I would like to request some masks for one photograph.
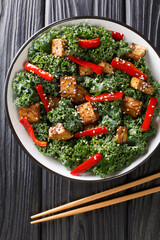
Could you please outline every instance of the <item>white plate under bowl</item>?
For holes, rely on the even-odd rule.
[[[129,43],[133,42],[145,46],[148,50],[145,58],[150,67],[153,76],[160,82],[160,59],[154,48],[151,45],[151,44],[135,31],[129,27],[115,21],[104,19],[106,18],[90,17],[82,17],[76,18],[67,19],[48,25],[50,26],[45,27],[32,36],[21,48],[18,52],[13,61],[8,72],[5,89],[5,95],[6,111],[8,119],[14,134],[18,139],[20,144],[23,148],[30,156],[33,159],[42,167],[50,170],[54,173],[73,180],[88,181],[101,181],[108,180],[119,177],[129,172],[134,169],[145,161],[153,152],[159,144],[160,140],[160,120],[158,116],[156,121],[157,127],[157,133],[155,137],[151,140],[147,153],[142,156],[138,158],[129,166],[118,173],[105,178],[101,178],[97,176],[85,174],[80,176],[72,176],[68,170],[59,162],[49,157],[43,155],[39,152],[23,126],[19,122],[19,116],[18,109],[14,103],[14,96],[12,86],[13,78],[15,77],[16,73],[24,70],[24,65],[27,60],[28,50],[32,45],[33,41],[41,34],[47,31],[53,27],[56,29],[60,29],[64,26],[70,26],[75,25],[81,23],[87,23],[93,26],[102,27],[112,30],[120,32],[124,34],[124,40],[128,41]]]

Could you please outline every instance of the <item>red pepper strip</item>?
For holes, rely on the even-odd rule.
[[[114,58],[111,63],[111,66],[115,68],[125,72],[129,75],[133,76],[134,77],[141,78],[139,79],[145,80],[147,79],[147,75],[143,73],[138,69],[131,63],[127,61],[123,60],[119,60],[119,58]]]
[[[98,47],[100,44],[100,38],[94,38],[96,39],[88,40],[79,39],[79,46],[82,48],[87,48]]]
[[[41,146],[45,146],[43,147],[47,146],[47,142],[41,141],[40,141],[35,137],[33,129],[31,125],[27,119],[26,118],[22,118],[21,120],[20,118],[20,123],[25,127],[28,132],[28,133],[33,141],[38,145]]]
[[[52,110],[51,109],[49,106],[49,103],[47,99],[46,94],[45,94],[43,89],[41,85],[38,85],[36,88],[36,89],[38,93],[45,108],[48,114],[48,112]]]
[[[120,92],[110,93],[105,93],[101,95],[93,97],[87,96],[86,95],[86,100],[89,101],[93,102],[102,101],[111,101],[118,100],[122,100],[123,94],[123,93],[121,90]]]
[[[81,164],[70,172],[71,174],[76,176],[77,175],[82,174],[80,173],[84,172],[93,166],[101,160],[102,156],[101,154],[97,153],[90,158]]]
[[[109,30],[112,34],[112,38],[117,41],[123,40],[123,38],[124,34],[117,32]]]
[[[47,72],[46,72],[43,70],[28,62],[25,64],[25,68],[24,66],[25,70],[26,70],[30,72],[32,72],[45,79],[49,81],[51,81],[53,78],[53,76]]]
[[[150,125],[153,114],[157,103],[157,99],[153,97],[151,97],[149,101],[149,102],[145,116],[142,126],[142,131],[144,131],[148,130]]]
[[[103,69],[103,67],[90,62],[85,61],[77,57],[71,56],[73,55],[68,55],[67,57],[74,62],[82,66],[89,68],[91,68],[93,71],[94,72],[100,75],[102,73]]]
[[[107,133],[108,131],[106,127],[107,126],[103,126],[101,127],[95,128],[88,130],[83,131],[75,133],[74,136],[76,138],[89,136],[93,136],[99,134]]]

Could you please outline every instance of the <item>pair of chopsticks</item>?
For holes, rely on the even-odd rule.
[[[75,207],[80,205],[86,203],[105,197],[128,189],[145,183],[149,182],[158,178],[160,178],[160,172],[153,175],[134,181],[130,183],[119,186],[112,189],[107,190],[78,200],[63,205],[46,211],[32,216],[31,215],[31,219],[34,219],[40,217],[57,212],[65,210],[69,208]],[[86,212],[113,205],[127,201],[141,197],[158,192],[160,191],[160,186],[159,186],[152,188],[131,194],[116,198],[102,202],[79,208],[65,212],[51,216],[47,217],[37,220],[31,221],[31,224],[39,223],[66,217]]]

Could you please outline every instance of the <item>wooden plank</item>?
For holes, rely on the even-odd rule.
[[[0,219],[0,239],[10,240],[11,239],[63,239],[91,239],[95,240],[100,239],[125,239],[129,240],[140,239],[159,239],[160,235],[159,226],[160,222],[159,215],[160,211],[159,204],[159,194],[135,200],[127,204],[126,203],[104,209],[100,209],[92,212],[48,223],[42,225],[36,225],[32,227],[29,224],[29,215],[82,197],[114,187],[128,181],[130,181],[157,171],[160,169],[159,157],[160,151],[156,151],[150,160],[135,171],[127,176],[111,182],[101,183],[79,183],[70,181],[53,175],[44,170],[42,174],[42,190],[41,187],[41,169],[31,161],[24,153],[18,145],[11,133],[5,117],[1,113],[0,118],[0,127],[1,135],[0,144],[1,156],[0,179],[0,210],[1,214]],[[87,15],[108,17],[125,22],[144,34],[160,51],[160,44],[158,32],[159,28],[159,11],[160,5],[159,1],[140,1],[126,0],[126,6],[124,9],[124,1],[112,0],[104,0],[100,1],[96,0],[89,1],[81,0],[56,0],[54,1],[46,0],[45,7],[43,1],[25,1],[17,0],[13,2],[9,1],[0,1],[0,10],[1,48],[0,46],[1,60],[0,64],[1,76],[0,86],[3,90],[5,76],[11,60],[24,41],[32,34],[43,26],[45,21],[45,26],[49,23],[66,17]],[[4,114],[4,101],[3,96],[1,93],[0,110]],[[43,12],[45,8],[45,20]],[[137,188],[132,191],[141,190]],[[159,180],[153,183],[158,184]],[[126,8],[126,18],[124,13]]]
[[[105,17],[121,21],[122,22],[126,21],[125,20],[125,11],[124,4],[125,0],[120,0],[122,1],[116,0],[100,0],[102,1],[96,0],[90,0],[88,1],[84,0],[78,1],[80,0],[53,0],[55,1],[50,0],[46,0],[45,15],[45,24],[47,25],[50,23],[66,18],[77,16],[94,16]]]
[[[157,240],[160,239],[160,228],[159,230],[160,220],[159,216],[160,212],[160,204],[159,206],[160,198],[160,194],[158,193],[156,194],[132,201],[128,203],[128,240],[134,240],[139,239],[148,240],[153,239]],[[160,10],[160,2],[158,1],[149,0],[135,1],[134,0],[128,1],[126,0],[126,23],[144,35],[157,49],[160,53],[160,44],[158,32],[159,32],[160,26],[159,14]],[[158,148],[147,162],[127,176],[129,182],[140,177],[149,175],[156,172],[160,171],[160,163],[159,159],[160,153],[160,148]],[[143,186],[134,188],[134,189],[127,192],[139,191],[145,188],[154,186],[159,184],[160,182],[158,179],[152,183],[148,184],[144,184]]]
[[[159,207],[160,198],[160,194],[158,193],[128,202],[128,240],[133,239],[143,239],[147,240],[152,239],[158,240],[160,235],[159,225],[160,223],[159,215],[160,211],[160,205]],[[157,149],[151,158],[144,164],[131,174],[128,177],[128,181],[130,181],[134,179],[137,179],[142,176],[147,176],[151,174],[160,170],[160,164],[158,163],[159,159],[160,151],[159,149]],[[142,186],[136,187],[133,189],[128,191],[127,193],[130,193],[153,187],[153,186],[157,186],[160,184],[160,180],[159,179],[157,180],[147,184],[143,184]]]
[[[1,154],[0,161],[0,233],[0,240],[7,240],[14,239],[18,240],[25,239],[40,239],[40,226],[35,226],[35,228],[31,228],[29,223],[31,213],[40,210],[41,202],[41,169],[34,163],[27,156],[18,145],[17,142],[11,132],[4,114],[4,102],[3,93],[0,96],[0,107],[1,111],[0,118],[0,130],[1,134],[0,143],[0,150]],[[30,36],[44,25],[43,10],[44,10],[43,1],[26,1],[17,0],[13,1],[1,1],[0,6],[0,30],[1,28],[0,54],[1,58],[0,65],[1,78],[0,83],[0,88],[2,92],[5,82],[5,77],[12,59],[21,46]]]
[[[128,1],[126,0],[126,23],[131,26],[145,36],[158,50],[160,53],[160,37],[158,33],[159,33],[160,29],[159,19],[160,3],[158,0],[140,0],[142,1],[136,0],[132,0]]]

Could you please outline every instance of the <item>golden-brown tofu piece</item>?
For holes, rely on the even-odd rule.
[[[123,101],[122,108],[122,110],[123,112],[130,115],[134,118],[135,118],[140,114],[142,107],[142,102],[138,100],[135,100],[134,98],[127,96],[126,95]]]
[[[49,107],[54,109],[58,107],[57,106],[60,100],[60,98],[55,96],[48,96]]]
[[[54,140],[66,140],[72,138],[73,136],[69,131],[64,128],[63,124],[59,123],[56,125],[57,126],[51,127],[49,129],[49,138],[53,139]]]
[[[103,73],[107,73],[113,75],[114,73],[114,69],[109,63],[105,62],[100,62],[102,63],[98,63],[100,64],[98,65],[103,67]]]
[[[75,76],[61,76],[60,79],[60,85],[61,97],[75,99],[76,95],[77,95],[77,91],[78,87]]]
[[[77,109],[78,112],[80,117],[81,118],[84,125],[87,125],[91,123],[96,122],[99,118],[99,116],[96,110],[95,111],[95,107],[93,103],[92,105],[91,102],[87,102],[85,103],[84,103],[78,106]]]
[[[91,75],[93,72],[91,68],[83,67],[84,66],[79,66],[79,74],[80,76]]]
[[[129,47],[131,48],[132,52],[129,52],[124,55],[127,57],[133,59],[137,61],[141,58],[144,57],[145,53],[146,55],[147,48],[144,47],[134,43],[131,43]]]
[[[84,87],[79,84],[77,86],[77,93],[75,97],[73,97],[73,102],[77,103],[75,104],[80,104],[86,102],[86,100],[85,96],[88,95],[89,96],[90,95],[86,89]]]
[[[144,92],[143,93],[151,95],[154,91],[154,88],[149,84],[145,81],[138,79],[140,78],[132,77],[130,84],[131,86],[132,87],[140,91],[140,92]]]
[[[30,122],[38,122],[40,118],[40,105],[41,104],[37,103],[33,105],[28,106],[30,107],[23,108],[25,107],[20,107],[19,110],[20,118],[25,118]]]
[[[117,132],[115,138],[116,138],[116,142],[120,144],[126,143],[128,134],[127,128],[122,126],[120,126],[117,128]]]
[[[64,57],[66,52],[67,40],[65,39],[53,39],[52,42],[52,55],[54,55],[56,57]]]

